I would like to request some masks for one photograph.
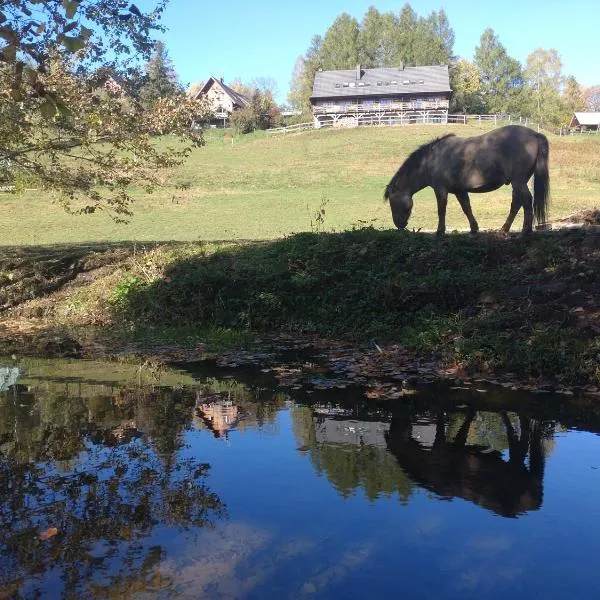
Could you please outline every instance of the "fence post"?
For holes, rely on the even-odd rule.
[[[497,125],[497,116],[495,113],[494,118],[494,124]]]

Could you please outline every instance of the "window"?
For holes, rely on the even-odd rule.
[[[385,98],[380,100],[380,104],[383,106],[387,106],[391,105],[391,99]]]

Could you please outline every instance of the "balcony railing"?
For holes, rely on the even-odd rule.
[[[442,109],[447,110],[449,106],[449,100],[428,101],[424,100],[417,100],[405,102],[401,101],[383,102],[374,101],[372,102],[361,102],[349,104],[331,103],[330,102],[313,105],[313,114],[352,114],[368,112],[377,112],[423,110]]]

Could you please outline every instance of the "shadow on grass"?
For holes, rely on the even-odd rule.
[[[363,229],[343,233],[299,234],[281,240],[232,246],[213,253],[186,256],[168,265],[163,277],[150,283],[138,280],[122,291],[115,306],[118,317],[136,326],[206,324],[259,331],[280,331],[308,333],[359,340],[395,341],[420,351],[440,354],[451,360],[492,368],[500,367],[534,375],[563,376],[573,381],[594,371],[589,353],[597,351],[597,312],[599,305],[600,234],[582,229],[534,234],[530,239],[503,238],[495,234],[450,235],[440,239],[431,234]],[[568,312],[582,305],[582,311]]]
[[[452,363],[487,371],[504,370],[572,382],[599,379],[600,335],[600,232],[583,229],[537,232],[527,239],[484,233],[478,235],[452,234],[439,239],[433,234],[363,229],[339,233],[302,233],[282,239],[258,242],[195,243],[117,243],[0,249],[0,305],[6,307],[53,291],[86,270],[117,267],[134,254],[140,259],[128,262],[125,278],[110,292],[112,319],[152,339],[159,328],[176,330],[209,330],[227,332],[309,333],[358,341],[397,342],[419,353],[436,355]],[[143,262],[153,253],[153,274],[150,278]]]

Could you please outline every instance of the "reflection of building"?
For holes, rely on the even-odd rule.
[[[213,433],[215,437],[226,436],[228,431],[239,421],[239,408],[229,400],[224,399],[220,399],[210,402],[201,402],[202,398],[198,396],[198,401],[196,407],[197,411],[203,422]]]
[[[361,421],[349,419],[320,418],[316,417],[314,420],[316,443],[350,444],[374,446],[386,448],[385,434],[389,429],[389,423],[374,421]]]
[[[0,392],[7,390],[14,385],[15,385],[21,372],[19,368],[14,367],[0,366]]]

